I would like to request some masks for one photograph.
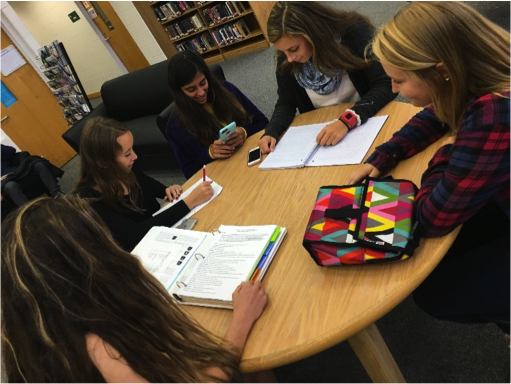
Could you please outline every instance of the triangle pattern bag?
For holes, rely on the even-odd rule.
[[[413,206],[418,189],[411,181],[388,178],[381,179],[367,177],[364,183],[342,186],[324,186],[320,188],[304,236],[303,245],[318,265],[323,266],[351,264],[367,264],[400,260],[410,257],[419,243],[415,235],[415,226],[413,214]]]

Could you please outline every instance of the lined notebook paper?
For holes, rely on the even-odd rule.
[[[366,123],[349,132],[336,146],[319,146],[316,142],[316,138],[319,133],[329,122],[300,126],[290,127],[283,137],[275,147],[275,151],[269,154],[258,168],[263,170],[274,169],[297,168],[308,166],[326,166],[356,164],[360,164],[389,116],[371,117]]]

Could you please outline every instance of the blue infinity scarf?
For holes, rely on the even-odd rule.
[[[315,92],[321,95],[326,95],[331,93],[339,87],[341,83],[342,77],[340,75],[333,77],[326,76],[316,69],[312,63],[312,58],[303,64],[301,71],[295,72],[295,77],[297,81],[300,86],[306,89],[310,89]],[[343,72],[339,71],[341,73]]]

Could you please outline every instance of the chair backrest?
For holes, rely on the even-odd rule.
[[[75,124],[62,134],[63,139],[78,153],[81,133],[88,119],[99,116],[111,118],[124,122],[144,116],[161,114],[173,102],[167,79],[167,68],[169,59],[164,61],[105,82],[101,88],[103,102],[81,120]],[[216,64],[210,67],[214,76],[220,80],[225,80],[224,72],[220,65]],[[166,139],[166,125],[170,112],[165,117],[156,119],[157,125]]]
[[[101,96],[107,112],[110,117],[119,121],[126,121],[145,116],[159,113],[173,101],[170,92],[167,79],[167,70],[169,59],[161,62],[105,82],[101,88]]]

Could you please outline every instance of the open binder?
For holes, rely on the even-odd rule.
[[[178,303],[192,305],[226,308],[232,309],[232,293],[241,281],[262,280],[286,233],[286,228],[274,225],[252,226],[222,226],[216,231],[211,233],[164,227],[153,227],[131,252],[140,259],[144,267],[160,281]]]

